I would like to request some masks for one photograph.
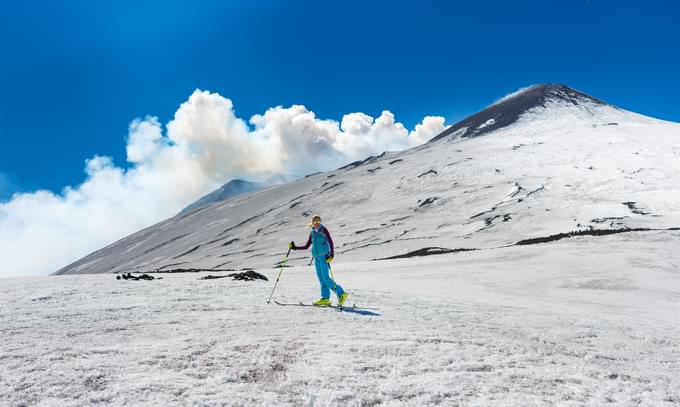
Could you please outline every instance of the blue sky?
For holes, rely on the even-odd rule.
[[[561,82],[627,109],[660,118],[679,121],[680,63],[680,8],[675,1],[416,1],[213,1],[59,1],[1,0],[0,27],[0,200],[8,200],[13,192],[46,189],[56,192],[84,181],[84,161],[97,154],[111,156],[117,165],[125,166],[125,142],[131,120],[153,114],[164,124],[197,87],[232,99],[237,116],[246,119],[276,105],[303,104],[320,118],[340,120],[344,114],[360,111],[376,117],[386,108],[410,129],[426,115],[443,115],[450,124],[482,108],[508,92],[534,83]]]

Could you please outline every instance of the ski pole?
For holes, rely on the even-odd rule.
[[[281,276],[284,267],[287,262],[289,254],[291,250],[290,248],[289,248],[285,258],[280,264],[280,271],[279,273],[273,289],[267,302],[267,304],[269,304],[273,295],[273,294]]]
[[[335,290],[337,288],[337,284],[336,283],[333,275],[332,270],[330,263],[328,263],[329,273],[330,273],[331,281],[332,281],[334,285],[333,289]]]

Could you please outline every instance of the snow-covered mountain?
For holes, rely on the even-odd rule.
[[[286,251],[288,241],[305,242],[308,231],[305,227],[312,214],[320,214],[333,235],[338,261],[360,261],[410,254],[427,254],[463,250],[488,250],[513,245],[539,244],[580,234],[640,233],[646,230],[666,230],[680,227],[680,125],[639,115],[608,104],[563,85],[550,84],[531,87],[499,101],[480,112],[456,124],[420,147],[397,153],[389,152],[331,171],[208,204],[190,212],[185,212],[127,237],[59,270],[56,274],[103,273],[191,268],[212,269],[274,266]],[[307,253],[296,252],[296,258],[303,258]]]
[[[522,90],[518,93],[511,94],[501,99],[486,109],[463,120],[447,129],[439,135],[429,141],[434,142],[445,137],[449,137],[453,134],[463,137],[473,137],[482,135],[512,124],[518,121],[522,115],[538,107],[547,107],[556,103],[577,106],[605,106],[604,102],[560,84],[550,84],[539,86],[533,86]]]
[[[270,186],[276,185],[288,182],[288,178],[280,174],[276,174],[261,182],[254,182],[238,179],[233,179],[219,188],[205,195],[181,210],[178,215],[185,215],[193,211],[209,204],[225,200],[249,192],[260,190]]]
[[[197,209],[209,204],[221,201],[249,192],[255,191],[263,188],[263,186],[257,183],[238,179],[233,179],[216,190],[205,195],[187,206],[180,211],[178,215],[184,215]]]
[[[214,191],[210,192],[184,208],[177,215],[185,215],[193,211],[209,204],[225,200],[249,192],[260,190],[270,186],[282,184],[287,182],[291,179],[281,174],[275,174],[261,182],[255,182],[238,179],[233,179]]]

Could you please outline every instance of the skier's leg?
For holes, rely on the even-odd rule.
[[[321,298],[330,299],[330,290],[327,279],[324,275],[323,264],[326,264],[326,262],[320,259],[314,258],[316,274],[320,284],[321,292]],[[325,274],[327,277],[327,269]]]
[[[334,291],[338,297],[344,292],[343,288],[333,280],[330,276],[329,270],[329,266],[325,259],[319,259],[317,269],[322,271],[317,271],[321,276],[324,279],[325,285]],[[328,298],[327,296],[323,298]]]

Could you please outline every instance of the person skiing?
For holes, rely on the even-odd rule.
[[[305,246],[296,246],[293,240],[289,243],[289,248],[293,250],[307,250],[311,244],[317,277],[319,281],[321,289],[321,298],[312,304],[319,306],[327,306],[331,305],[330,298],[330,291],[333,290],[338,298],[338,305],[343,306],[349,294],[338,284],[333,280],[329,274],[330,270],[330,264],[334,258],[334,244],[328,229],[321,224],[321,219],[319,215],[315,215],[312,219],[312,229]]]

